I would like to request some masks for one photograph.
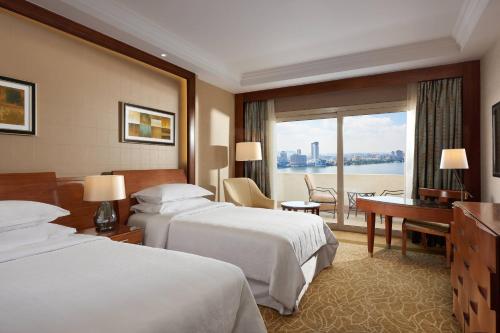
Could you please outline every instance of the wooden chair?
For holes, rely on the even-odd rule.
[[[308,189],[309,201],[319,203],[321,211],[327,211],[332,212],[334,218],[335,218],[337,206],[337,201],[336,197],[337,193],[334,188],[322,187],[318,187],[314,185],[312,178],[307,173],[304,177],[305,182]]]
[[[427,239],[426,235],[433,235],[443,237],[445,238],[446,254],[447,265],[450,266],[451,255],[450,224],[445,224],[432,222],[408,220],[404,219],[402,226],[402,254],[406,256],[407,240],[407,235],[408,231],[420,232],[422,235],[422,242],[425,248],[427,244]],[[421,200],[434,200],[442,204],[450,204],[453,202],[461,199],[461,192],[454,190],[447,190],[423,188],[419,188],[419,196]],[[470,199],[470,194],[465,191],[464,196],[465,200]]]

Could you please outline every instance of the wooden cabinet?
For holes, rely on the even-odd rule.
[[[499,320],[500,316],[500,275],[498,270],[500,266],[500,204],[495,204],[468,202],[455,203],[454,212],[454,220],[451,226],[451,239],[453,247],[453,253],[451,269],[451,281],[453,296],[453,311],[464,332],[485,333],[500,332]]]

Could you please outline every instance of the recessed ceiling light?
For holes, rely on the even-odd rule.
[[[168,55],[164,53],[163,54],[162,52],[161,57],[166,57]]]

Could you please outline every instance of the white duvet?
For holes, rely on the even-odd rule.
[[[86,332],[171,332],[175,333],[208,332],[266,332],[264,324],[244,276],[240,269],[232,265],[210,259],[183,253],[114,242],[104,238],[75,235],[62,240],[25,247],[21,250],[0,253],[0,331],[9,333],[48,332]]]
[[[332,263],[338,244],[333,234],[320,217],[312,214],[263,209],[240,207],[227,203],[210,203],[203,206],[169,215],[149,214],[135,214],[130,217],[129,224],[145,227],[145,245],[164,248],[202,255],[234,264],[241,268],[251,283],[257,303],[273,307],[283,314],[290,314],[296,309],[299,296],[307,281],[301,266],[313,256],[317,256],[315,274]],[[257,295],[253,281],[260,285],[266,285],[267,290],[266,295]]]

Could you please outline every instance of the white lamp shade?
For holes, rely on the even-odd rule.
[[[100,202],[118,200],[125,199],[126,196],[125,191],[124,176],[120,175],[97,175],[95,176],[89,176],[85,177],[84,184],[84,201],[96,202]]]
[[[236,161],[249,161],[262,160],[261,143],[259,142],[239,142],[241,143],[236,143]]]
[[[467,169],[469,168],[465,149],[443,149],[441,158],[440,169]]]

